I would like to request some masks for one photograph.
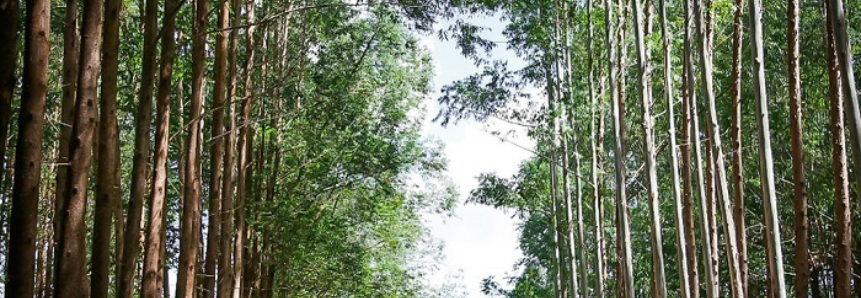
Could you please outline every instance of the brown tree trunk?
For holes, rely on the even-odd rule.
[[[118,292],[120,298],[131,298],[133,294],[137,260],[140,250],[141,221],[143,212],[144,198],[147,187],[147,172],[150,155],[150,133],[153,85],[156,68],[155,60],[158,30],[157,26],[158,2],[154,0],[146,0],[144,14],[144,45],[142,55],[141,84],[139,90],[135,129],[135,135],[130,194],[126,225],[124,249],[122,259],[122,271],[120,275],[120,284]]]
[[[680,149],[681,153],[682,201],[684,223],[683,228],[686,241],[688,257],[686,261],[690,272],[689,278],[691,291],[690,298],[699,298],[700,293],[698,264],[697,259],[697,245],[695,229],[695,222],[693,196],[693,185],[691,169],[692,165],[691,154],[691,105],[693,101],[695,92],[693,68],[692,47],[691,42],[693,34],[693,26],[688,20],[690,16],[688,12],[691,0],[685,2],[686,17],[684,42],[682,87],[681,140]]]
[[[156,98],[157,113],[153,173],[153,184],[148,204],[150,208],[145,235],[144,257],[141,287],[142,298],[156,298],[161,297],[163,283],[159,282],[162,277],[163,263],[163,252],[166,246],[165,239],[166,199],[167,175],[167,164],[169,143],[170,107],[173,70],[173,63],[175,52],[175,41],[174,36],[176,15],[178,8],[177,1],[169,0],[165,4],[165,10],[161,40],[162,46],[158,85],[158,90]]]
[[[748,297],[748,274],[747,243],[744,202],[743,174],[741,132],[741,70],[743,27],[741,16],[743,7],[742,0],[734,0],[733,25],[733,41],[731,80],[731,122],[732,166],[733,170],[732,177],[734,201],[733,216],[736,226],[740,265],[740,272],[742,280],[742,290],[744,297]]]
[[[210,157],[209,196],[208,227],[202,291],[199,296],[209,298],[215,297],[216,266],[218,262],[219,248],[222,191],[223,149],[225,137],[223,128],[224,122],[225,94],[227,90],[228,31],[229,30],[219,30],[216,34],[213,101],[211,135],[212,141],[210,145]],[[217,28],[224,29],[229,27],[230,0],[224,0],[220,3]]]
[[[109,285],[110,271],[111,229],[115,202],[120,201],[120,163],[119,130],[117,116],[117,90],[120,12],[122,5],[122,0],[105,0],[103,33],[102,77],[98,145],[98,156],[96,184],[96,199],[93,228],[91,289],[90,298],[107,298]]]
[[[17,50],[18,18],[18,12],[19,0],[0,0],[0,34],[0,61],[6,61],[0,64],[0,191],[3,191],[4,180],[6,168],[5,158],[7,149],[7,143],[9,127],[11,119],[11,101],[17,81],[15,74],[18,54]]]
[[[244,278],[244,259],[245,241],[247,237],[245,221],[248,195],[249,178],[248,171],[251,161],[250,153],[252,152],[251,129],[252,122],[251,118],[252,102],[254,95],[252,78],[256,48],[255,36],[256,26],[251,25],[246,33],[246,59],[244,70],[244,94],[241,105],[241,120],[238,147],[237,197],[236,206],[236,237],[233,250],[234,254],[233,291],[232,298],[241,298],[247,282]],[[256,5],[254,1],[248,0],[246,4],[246,16],[248,24],[254,24],[256,20]]]
[[[9,244],[5,293],[5,297],[32,297],[34,293],[34,272],[36,232],[38,219],[38,208],[41,173],[43,131],[47,89],[47,74],[50,49],[50,30],[51,2],[46,0],[32,0],[27,2],[25,20],[24,51],[21,103],[18,121],[18,133],[15,156],[15,165],[12,196],[12,205],[9,232]]]
[[[234,232],[233,226],[234,222],[234,160],[237,141],[236,136],[236,122],[234,98],[237,86],[236,73],[236,53],[238,38],[237,30],[230,30],[227,66],[228,70],[227,79],[228,83],[226,99],[228,122],[228,128],[224,135],[226,146],[224,156],[224,172],[222,192],[221,232],[220,247],[221,253],[219,263],[217,280],[218,284],[218,298],[230,298],[233,294],[233,282],[232,247]],[[241,9],[236,0],[224,1],[229,2],[232,7],[233,13],[230,27],[239,27]]]
[[[200,146],[201,114],[205,83],[204,77],[205,57],[207,18],[209,7],[209,0],[194,0],[195,7],[192,52],[192,95],[189,115],[188,138],[186,149],[185,185],[183,191],[183,206],[180,236],[180,252],[177,282],[177,298],[190,298],[195,297],[195,277],[200,233],[199,229],[201,188],[200,177]]]
[[[794,258],[795,274],[794,288],[796,298],[807,298],[809,294],[809,283],[810,275],[809,268],[808,245],[809,231],[808,233],[806,175],[804,167],[803,134],[803,127],[801,105],[801,83],[799,63],[799,0],[787,0],[788,20],[787,28],[788,44],[788,72],[790,107],[790,129],[794,193],[794,210],[795,248]]]
[[[78,0],[65,0],[64,28],[63,37],[64,41],[63,48],[63,72],[62,76],[63,94],[61,105],[61,122],[57,161],[58,167],[56,173],[55,200],[54,209],[54,227],[55,255],[53,267],[58,267],[56,255],[59,251],[59,238],[63,227],[62,214],[65,207],[65,199],[68,181],[69,163],[69,151],[72,135],[73,117],[75,109],[75,99],[77,91],[77,84],[79,56],[78,13]]]
[[[86,228],[85,215],[87,206],[88,182],[90,168],[93,155],[93,139],[96,127],[98,104],[96,97],[101,63],[101,34],[102,0],[86,0],[83,4],[83,13],[81,33],[81,53],[79,63],[78,90],[76,95],[74,119],[72,130],[72,141],[70,145],[70,164],[67,189],[65,195],[65,205],[61,214],[62,228],[57,256],[58,268],[55,283],[55,298],[87,297],[86,270],[86,255],[85,242]]]
[[[833,280],[834,284],[834,298],[851,298],[852,238],[852,216],[848,180],[848,172],[845,153],[845,143],[841,146],[840,142],[845,135],[841,129],[848,129],[852,138],[854,157],[859,156],[857,142],[858,134],[854,131],[859,123],[857,118],[858,114],[857,107],[857,96],[850,94],[855,92],[851,65],[847,67],[842,64],[851,61],[851,56],[843,46],[845,41],[845,17],[842,13],[842,1],[825,0],[826,6],[827,34],[826,41],[828,53],[830,110],[832,142],[832,167],[835,186],[835,203],[836,220],[835,224],[836,236]],[[848,127],[843,127],[843,122],[839,117],[846,117]],[[857,170],[859,161],[855,159],[855,169]],[[861,173],[855,173],[856,179]],[[844,86],[848,83],[853,86]]]

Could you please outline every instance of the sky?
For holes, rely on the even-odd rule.
[[[514,263],[523,256],[518,247],[516,222],[511,213],[485,206],[463,203],[470,191],[478,185],[477,176],[482,173],[495,173],[502,177],[509,177],[516,173],[519,164],[533,154],[519,146],[534,148],[534,143],[526,137],[522,128],[491,119],[487,124],[473,121],[463,121],[443,127],[431,121],[438,111],[437,98],[439,94],[435,92],[425,103],[428,112],[423,131],[425,137],[439,140],[446,146],[444,151],[449,162],[448,175],[459,190],[460,200],[452,218],[442,215],[424,216],[432,236],[444,244],[442,253],[445,257],[431,280],[438,283],[446,278],[457,277],[456,283],[462,286],[468,298],[486,297],[480,291],[480,281],[489,276],[503,277],[514,273]],[[471,61],[461,56],[454,42],[440,40],[436,35],[424,37],[422,42],[434,60],[435,72],[434,84],[436,90],[449,83],[475,73],[479,70]],[[490,28],[492,32],[486,32],[482,35],[493,40],[503,40],[501,32],[505,25],[495,17],[483,17],[470,20]],[[491,54],[493,59],[506,59],[515,68],[525,63],[500,44]],[[515,134],[507,137],[509,144],[488,132],[492,130],[507,131],[513,130]]]

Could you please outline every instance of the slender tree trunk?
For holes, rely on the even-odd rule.
[[[765,216],[768,247],[768,264],[771,274],[770,278],[777,298],[786,298],[786,287],[784,278],[783,257],[781,246],[780,227],[772,159],[767,93],[766,89],[762,30],[762,0],[749,0],[751,23],[751,46],[754,65],[753,71],[759,133],[760,174],[763,203],[765,211]],[[797,163],[801,163],[800,167],[803,172],[803,163],[799,160],[801,152],[801,145],[800,138],[793,137],[793,174],[796,185],[796,200],[799,200],[799,183],[803,186],[803,173],[800,182],[799,180]],[[790,78],[790,103],[793,114],[791,121],[798,122],[799,127],[792,126],[800,132],[800,111],[797,102],[797,98],[793,99],[793,90],[800,90],[800,86]],[[790,43],[794,37],[790,35]],[[794,54],[790,52],[791,60]]]
[[[795,250],[794,258],[795,274],[795,298],[807,298],[810,275],[809,269],[808,242],[807,198],[806,177],[804,166],[804,155],[802,138],[803,127],[801,105],[801,83],[799,63],[800,52],[799,47],[799,5],[798,0],[787,0],[787,6],[788,24],[787,28],[788,44],[788,77],[789,83],[791,139],[794,192],[794,204]]]
[[[237,89],[236,66],[236,53],[238,46],[237,30],[230,30],[229,41],[228,73],[227,78],[229,82],[226,99],[228,107],[227,113],[229,121],[227,130],[224,134],[226,141],[226,147],[224,157],[224,171],[222,195],[221,232],[220,246],[221,255],[218,272],[218,298],[232,298],[234,283],[232,259],[233,255],[232,250],[233,246],[234,226],[234,160],[237,143],[236,136],[236,122],[234,98]],[[231,27],[235,28],[239,26],[241,8],[238,0],[230,0],[233,11]]]
[[[168,171],[167,166],[169,142],[170,112],[170,107],[173,72],[173,63],[175,52],[175,41],[174,36],[176,15],[178,8],[177,1],[169,0],[165,3],[165,13],[163,17],[163,33],[161,37],[162,46],[158,85],[158,90],[156,98],[156,124],[153,173],[153,184],[149,200],[149,212],[145,236],[145,247],[141,288],[142,297],[149,298],[159,298],[162,294],[162,286],[158,279],[162,278],[163,264],[162,256],[166,246],[165,240],[166,193]]]
[[[681,136],[682,142],[681,147],[681,161],[683,188],[683,199],[684,235],[686,239],[688,257],[686,260],[690,273],[689,279],[691,292],[690,298],[699,298],[700,294],[695,225],[693,194],[693,179],[691,171],[692,164],[691,151],[692,135],[691,130],[692,124],[691,117],[697,116],[691,114],[692,104],[695,100],[695,87],[694,82],[692,49],[691,42],[693,30],[693,25],[691,21],[690,9],[691,1],[687,0],[685,4],[685,25],[683,61],[682,92]],[[708,272],[705,277],[710,278]]]
[[[234,256],[234,263],[233,282],[234,288],[232,298],[241,298],[241,293],[245,288],[247,280],[243,280],[244,262],[244,245],[247,236],[245,222],[248,194],[249,178],[248,171],[251,161],[250,153],[252,152],[251,131],[251,118],[252,102],[254,95],[253,85],[252,81],[256,48],[255,36],[256,26],[250,25],[246,34],[246,60],[244,68],[244,94],[241,106],[241,120],[238,147],[237,199],[236,204],[236,229],[237,233],[233,248]],[[248,24],[254,24],[256,20],[256,5],[254,1],[248,0],[246,4],[246,16]]]
[[[209,200],[208,229],[207,236],[203,283],[202,291],[200,297],[215,297],[216,266],[219,254],[220,223],[221,217],[223,150],[225,137],[223,128],[224,122],[225,95],[227,87],[228,34],[228,30],[219,30],[216,34],[214,75],[214,87],[211,134],[210,155]],[[229,27],[230,0],[224,0],[220,2],[217,28],[224,29]]]
[[[81,54],[79,62],[78,91],[76,95],[74,121],[72,132],[73,137],[70,146],[70,156],[69,181],[65,195],[65,206],[61,215],[62,227],[57,258],[58,263],[57,278],[55,282],[55,298],[87,297],[86,270],[86,254],[85,241],[86,229],[85,216],[87,205],[88,181],[93,153],[93,140],[98,108],[97,95],[98,79],[101,63],[101,34],[102,0],[84,0],[81,36]]]
[[[688,262],[688,248],[684,231],[686,222],[684,221],[682,200],[681,195],[679,167],[678,161],[679,157],[677,149],[674,106],[675,102],[673,95],[674,91],[672,75],[673,75],[672,60],[672,43],[669,34],[669,21],[667,17],[665,0],[659,0],[659,12],[661,20],[661,33],[663,46],[664,62],[664,92],[667,103],[668,125],[668,137],[670,145],[670,155],[673,195],[675,206],[675,222],[677,226],[677,245],[678,255],[677,259],[680,270],[680,292],[682,298],[688,298],[691,296],[690,280],[690,272]]]
[[[706,297],[711,298],[717,298],[720,292],[718,274],[717,269],[712,261],[713,250],[712,238],[709,233],[709,216],[707,199],[708,193],[706,185],[707,183],[703,171],[703,159],[701,135],[699,124],[698,102],[696,97],[695,78],[693,66],[693,49],[692,40],[696,34],[697,22],[694,20],[695,2],[700,0],[689,0],[686,9],[686,21],[689,32],[686,38],[686,54],[685,61],[688,66],[687,87],[689,99],[690,131],[693,138],[693,148],[695,159],[695,166],[698,184],[698,191],[700,200],[702,236],[706,240],[703,244],[703,259],[705,274],[705,279]]]
[[[200,212],[201,185],[200,180],[200,154],[199,149],[201,124],[200,120],[205,84],[204,76],[205,58],[207,16],[209,9],[209,0],[195,0],[194,3],[196,7],[194,20],[192,54],[192,96],[189,117],[189,124],[185,178],[183,198],[183,208],[181,224],[181,231],[179,267],[177,279],[177,298],[190,298],[195,297],[194,292],[195,277],[198,252]]]
[[[626,183],[625,140],[624,97],[621,93],[623,83],[618,83],[616,75],[624,73],[624,64],[622,56],[616,57],[615,53],[610,50],[610,59],[616,58],[617,72],[611,71],[610,89],[618,90],[613,96],[613,101],[614,145],[614,152],[616,183],[616,201],[617,223],[619,238],[617,245],[620,253],[618,257],[621,284],[622,288],[620,292],[624,294],[625,298],[634,298],[634,288],[632,254],[627,206]],[[624,29],[620,28],[616,35],[618,37],[615,43],[608,36],[606,44],[615,46],[617,43],[620,51],[624,51]],[[607,9],[607,20],[612,20],[612,11]],[[617,0],[616,6],[622,8],[621,1]],[[610,6],[605,2],[605,7]],[[621,16],[619,20],[625,20]],[[609,21],[608,26],[613,22]],[[619,25],[625,22],[620,21]]]
[[[699,35],[699,43],[701,72],[704,92],[708,109],[708,124],[713,153],[715,157],[715,168],[717,195],[720,205],[726,239],[725,244],[727,248],[732,298],[740,298],[744,296],[741,276],[739,255],[737,246],[738,242],[735,227],[735,221],[733,217],[729,200],[729,194],[726,176],[724,155],[716,109],[714,88],[712,78],[713,69],[712,62],[712,45],[710,1],[706,0],[695,9]],[[706,18],[702,16],[708,14]]]
[[[590,126],[591,172],[590,170],[592,188],[593,204],[594,229],[595,269],[596,274],[595,285],[595,297],[600,298],[604,298],[605,286],[604,281],[606,277],[604,263],[605,256],[604,247],[603,214],[603,203],[601,191],[600,172],[601,166],[599,162],[600,158],[601,150],[598,149],[601,144],[597,141],[600,135],[603,135],[603,131],[598,128],[601,125],[596,123],[602,106],[599,102],[595,92],[594,55],[594,31],[592,18],[593,18],[592,8],[593,4],[592,0],[587,0],[588,54],[588,79],[590,114]]]
[[[651,88],[650,49],[645,45],[646,32],[651,30],[647,27],[650,21],[643,18],[649,16],[648,7],[642,8],[639,0],[632,0],[637,51],[638,69],[638,88],[642,102],[642,127],[644,139],[645,170],[647,177],[647,189],[649,205],[650,225],[650,237],[652,261],[651,282],[652,286],[651,298],[666,298],[666,279],[664,271],[663,242],[661,228],[660,208],[655,147],[654,142],[654,121],[651,110],[653,103]]]
[[[6,157],[8,135],[11,118],[11,102],[17,81],[15,74],[17,65],[18,51],[17,47],[18,23],[18,12],[19,0],[1,0],[0,5],[0,38],[0,61],[6,61],[0,64],[0,193],[4,190],[3,185],[6,169]]]
[[[42,146],[45,108],[47,89],[47,74],[50,49],[50,30],[51,2],[46,0],[30,0],[26,4],[22,87],[20,110],[18,120],[18,133],[15,156],[11,216],[10,220],[5,293],[5,297],[32,297],[34,293],[34,272],[36,232],[38,217],[39,190],[41,179]]]
[[[735,221],[739,252],[740,270],[744,297],[748,297],[748,267],[746,225],[744,213],[743,178],[741,122],[741,71],[743,24],[741,17],[743,8],[742,0],[734,0],[733,25],[733,31],[732,35],[733,41],[731,79],[731,128],[732,150],[732,164],[733,170],[732,179],[734,195],[734,203],[733,216]]]
[[[122,0],[105,0],[103,32],[102,76],[99,126],[97,175],[96,188],[96,201],[93,227],[91,291],[90,298],[107,298],[110,281],[110,266],[111,232],[113,214],[115,210],[114,203],[121,200],[119,130],[117,115],[117,90],[120,12],[122,8]],[[120,217],[116,220],[122,221]]]
[[[62,73],[63,95],[61,105],[61,124],[58,151],[56,176],[54,214],[54,225],[55,257],[59,250],[59,238],[63,229],[62,214],[65,207],[65,193],[67,189],[69,166],[69,154],[72,135],[73,117],[75,110],[75,99],[77,91],[77,84],[79,56],[78,7],[78,0],[65,0],[65,8],[63,40],[63,68]],[[54,258],[53,268],[57,268],[59,259]],[[48,278],[53,279],[53,275]]]
[[[848,126],[853,155],[853,170],[856,184],[861,186],[861,158],[861,144],[858,139],[861,134],[861,114],[859,108],[852,65],[852,57],[847,37],[846,20],[842,1],[836,0],[827,0],[826,4],[828,33],[832,36],[828,41],[829,49],[830,89],[833,123],[834,103],[841,99],[840,92],[845,96],[844,111]],[[834,289],[836,298],[849,298],[851,294],[852,252],[852,234],[851,205],[848,198],[848,192],[841,198],[840,193],[843,189],[838,189],[840,176],[836,175],[837,162],[835,165],[835,189],[836,233],[836,257],[834,261]],[[839,87],[836,81],[839,76]],[[861,197],[861,191],[857,194]],[[834,150],[838,150],[835,145]]]
[[[141,84],[139,89],[137,111],[135,121],[135,134],[129,205],[127,216],[124,249],[122,259],[122,271],[120,275],[120,285],[118,292],[120,298],[132,298],[134,289],[134,280],[138,255],[140,251],[140,244],[141,222],[143,212],[144,198],[147,187],[147,171],[150,154],[150,133],[152,102],[153,82],[156,72],[156,64],[155,60],[158,30],[157,26],[158,2],[154,0],[145,0],[144,23],[144,44],[142,58]]]

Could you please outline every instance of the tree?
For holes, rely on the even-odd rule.
[[[809,237],[807,217],[808,215],[806,177],[804,165],[803,132],[801,101],[801,82],[799,60],[800,53],[799,46],[799,4],[797,0],[787,0],[787,10],[788,64],[788,72],[790,107],[790,114],[793,180],[794,188],[794,211],[795,249],[794,257],[795,275],[795,298],[808,298],[808,288],[810,276],[809,268],[808,241]]]
[[[99,120],[97,177],[96,184],[96,204],[94,214],[93,228],[91,289],[90,297],[97,298],[107,298],[109,291],[110,271],[111,229],[115,204],[122,204],[120,180],[120,163],[119,130],[117,116],[117,87],[118,69],[120,12],[122,8],[122,2],[118,0],[105,0],[103,32],[102,69],[102,77]],[[122,222],[122,217],[116,219]]]
[[[17,65],[18,51],[17,47],[18,27],[18,8],[19,4],[17,0],[6,0],[0,3],[0,17],[3,21],[0,31],[0,40],[3,44],[0,48],[0,60],[7,62],[0,65],[0,168],[5,172],[6,164],[6,160],[7,140],[11,118],[13,91],[17,83],[15,72]],[[0,174],[0,185],[3,185],[4,174]]]
[[[697,21],[698,35],[698,47],[700,54],[700,62],[702,81],[709,120],[707,130],[715,159],[714,164],[718,193],[724,225],[724,231],[727,237],[726,243],[730,273],[730,283],[733,297],[739,298],[744,296],[740,270],[740,263],[737,245],[737,236],[735,232],[735,225],[728,201],[729,195],[725,170],[725,165],[719,126],[717,118],[713,80],[711,22],[710,1],[701,1],[705,3],[697,2],[695,13]],[[704,10],[709,14],[708,18],[703,18]]]
[[[781,245],[780,228],[774,179],[769,119],[768,104],[765,78],[764,55],[762,29],[762,15],[761,0],[749,0],[750,9],[751,47],[754,64],[754,92],[756,99],[760,163],[760,175],[763,204],[765,211],[765,221],[767,239],[769,278],[775,293],[775,297],[786,298],[786,287],[784,279],[783,260]],[[790,88],[792,93],[793,82],[790,78]],[[800,147],[800,140],[795,140]],[[800,157],[793,154],[796,159]],[[790,34],[790,40],[794,37]]]
[[[155,61],[158,31],[157,24],[158,4],[157,0],[146,0],[143,20],[144,31],[140,86],[138,90],[138,101],[135,119],[134,148],[132,164],[130,196],[124,235],[125,236],[120,277],[119,293],[121,298],[129,298],[133,296],[134,279],[137,260],[140,250],[140,239],[141,221],[143,214],[144,197],[147,189],[147,171],[150,154],[150,133],[152,105],[153,82],[156,72],[156,61]]]
[[[744,185],[743,181],[744,177],[742,159],[743,153],[741,128],[742,124],[741,106],[742,90],[741,66],[742,52],[743,26],[741,18],[743,7],[742,0],[734,0],[733,5],[732,62],[731,77],[731,115],[732,165],[733,171],[732,176],[734,203],[733,214],[738,242],[740,267],[744,297],[748,297],[748,263],[746,227],[745,218]]]
[[[32,297],[34,293],[34,267],[36,231],[41,170],[44,118],[47,89],[47,75],[50,46],[49,42],[51,7],[50,1],[36,0],[26,2],[23,71],[20,112],[18,119],[18,136],[16,145],[15,166],[12,195],[12,206],[9,227],[9,244],[7,274],[5,297]]]
[[[70,148],[70,166],[68,170],[68,181],[61,218],[62,226],[56,259],[58,264],[56,274],[54,298],[83,297],[87,296],[86,285],[85,237],[87,226],[85,218],[89,172],[93,155],[92,151],[98,105],[96,100],[99,74],[101,65],[101,34],[102,0],[85,0],[83,4],[83,9],[78,84],[75,102],[75,109]]]
[[[146,298],[159,298],[162,293],[162,286],[159,281],[162,271],[168,271],[163,268],[163,252],[165,248],[166,219],[167,173],[169,138],[171,89],[173,77],[173,63],[175,52],[175,41],[174,36],[176,17],[179,7],[176,1],[170,0],[165,3],[165,13],[163,17],[163,29],[165,33],[161,37],[161,51],[157,98],[156,103],[156,128],[153,173],[153,185],[148,203],[150,212],[148,216],[145,237],[143,268],[141,287],[142,296]]]
[[[832,44],[837,57],[836,65],[839,73],[832,66],[829,77],[838,76],[840,80],[841,92],[845,96],[844,109],[853,150],[853,170],[857,185],[861,185],[861,167],[859,135],[861,135],[861,112],[857,109],[859,108],[852,65],[852,55],[849,49],[849,42],[846,35],[846,20],[842,1],[834,0],[826,1],[827,25],[832,37],[827,40],[827,44]],[[835,210],[837,214],[836,223],[836,257],[834,261],[834,280],[835,298],[848,298],[851,294],[852,241],[851,220],[851,206],[846,198],[840,196],[842,191],[837,180],[841,177],[835,174]],[[830,93],[832,105],[839,100],[839,95],[832,89]],[[831,81],[831,89],[835,88],[836,82]],[[829,52],[833,51],[829,47]]]
[[[670,39],[669,26],[669,22],[666,11],[666,1],[661,0],[659,3],[659,11],[661,22],[661,35],[663,47],[664,61],[664,92],[667,103],[668,129],[668,136],[670,147],[670,161],[672,177],[672,188],[675,207],[675,223],[679,230],[677,233],[677,247],[678,253],[677,257],[680,270],[680,292],[682,298],[687,298],[691,296],[690,275],[690,271],[688,261],[688,246],[686,242],[686,236],[683,231],[686,223],[684,219],[682,197],[680,186],[678,155],[676,138],[675,117],[674,105],[675,105],[673,81],[672,52],[672,44]]]
[[[193,2],[195,6],[192,47],[192,94],[188,119],[188,138],[186,145],[185,183],[183,187],[183,205],[182,209],[180,254],[177,281],[177,291],[175,297],[180,298],[195,298],[195,276],[198,251],[198,246],[200,219],[200,198],[201,194],[200,173],[200,154],[199,150],[201,125],[200,121],[204,88],[205,83],[204,76],[206,37],[207,13],[209,9],[209,0],[197,0]]]

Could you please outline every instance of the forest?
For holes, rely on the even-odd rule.
[[[508,211],[518,220],[520,258],[507,276],[488,276],[480,285],[488,297],[541,298],[861,297],[861,240],[861,228],[851,222],[861,216],[861,111],[854,58],[861,50],[861,0],[283,0],[0,0],[0,265],[3,297],[233,298],[260,297],[460,297],[454,291],[427,282],[436,267],[415,260],[439,254],[422,216],[449,213],[462,202]],[[511,178],[485,172],[463,202],[447,177],[443,144],[421,136],[428,98],[440,104],[432,119],[441,126],[497,119],[524,128],[535,143],[531,156]],[[434,63],[420,40],[429,36],[452,42],[480,71],[443,86],[433,86]],[[495,16],[504,21],[504,41],[485,38],[486,24],[471,22],[471,16]],[[516,69],[491,53],[502,46],[527,64]],[[493,134],[504,142],[510,133],[501,129]]]

